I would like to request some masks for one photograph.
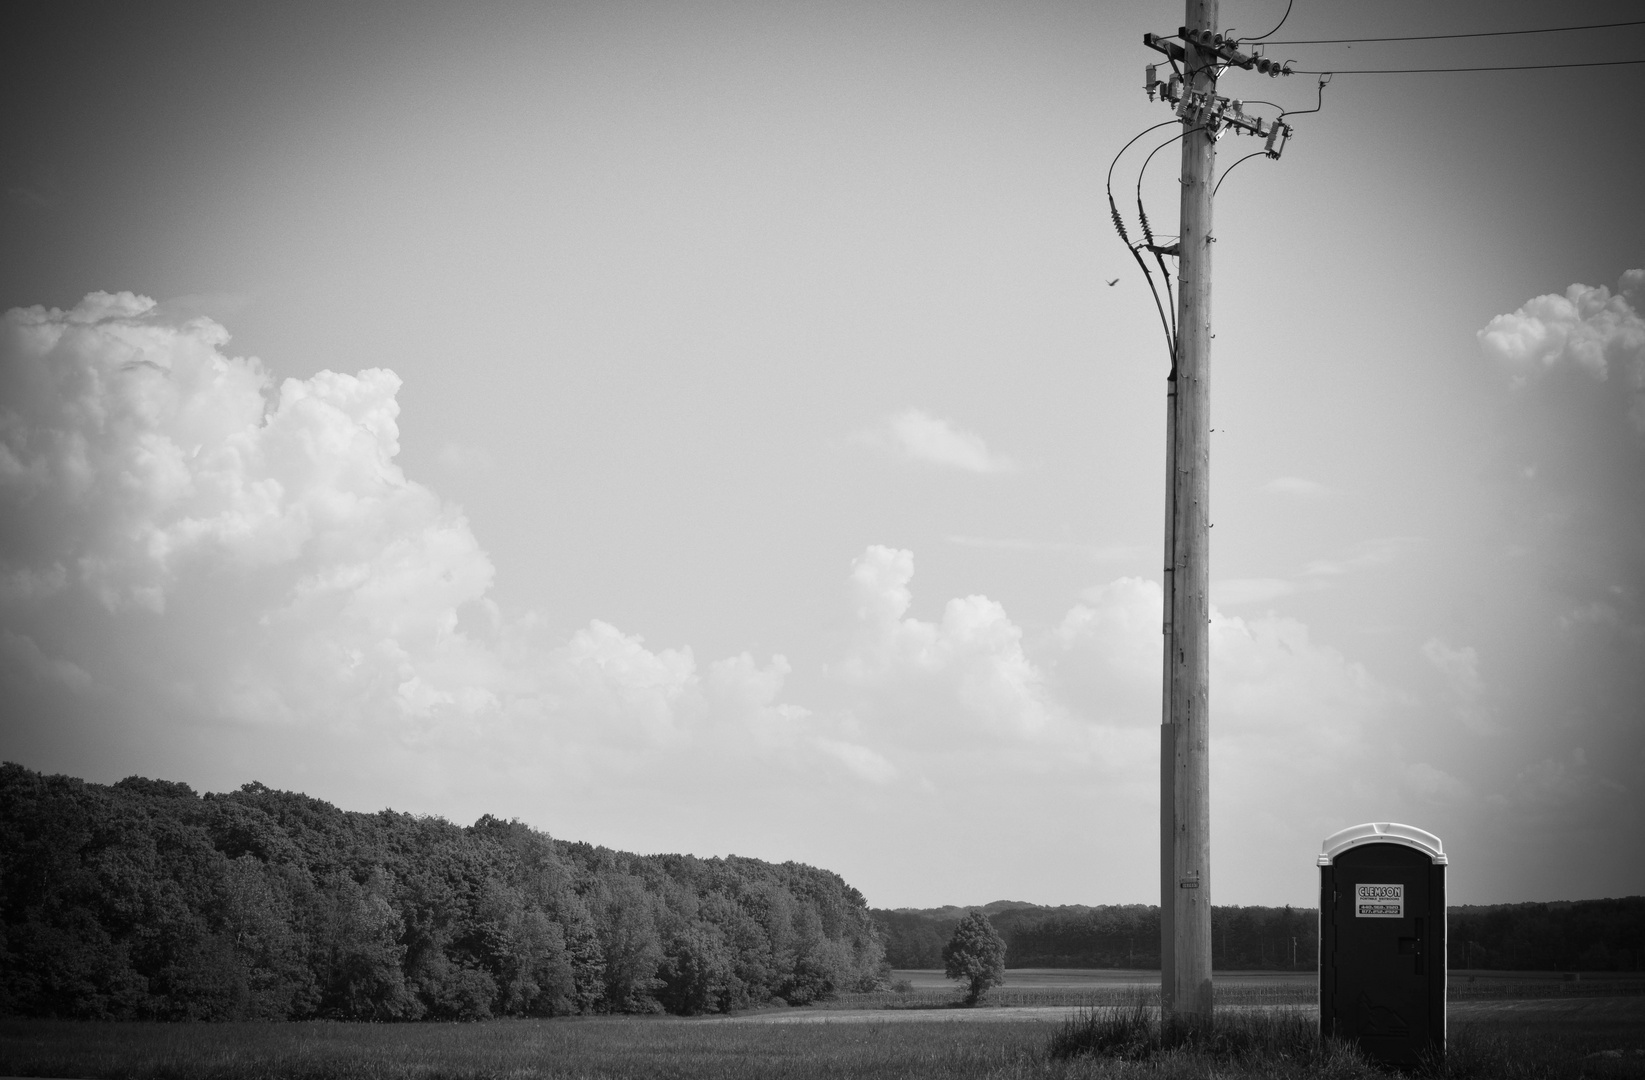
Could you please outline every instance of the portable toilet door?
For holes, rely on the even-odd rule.
[[[1320,857],[1320,1013],[1322,1034],[1354,1040],[1371,1059],[1398,1065],[1416,1065],[1426,1056],[1440,1059],[1444,1055],[1446,1023],[1446,942],[1445,855],[1439,838],[1423,830],[1395,823],[1368,823],[1340,831],[1325,840]]]

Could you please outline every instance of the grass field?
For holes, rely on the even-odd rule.
[[[1015,1080],[1106,1078],[1386,1078],[1347,1049],[1318,1043],[1310,979],[1264,975],[1219,980],[1219,1000],[1290,996],[1306,1000],[1228,1010],[1213,1045],[1163,1046],[1147,1003],[1148,982],[1106,973],[1024,972],[1013,987],[1023,1001],[975,1011],[942,1007],[939,997],[952,989],[923,977],[906,993],[881,995],[878,1009],[847,1001],[824,1008],[761,1010],[732,1017],[609,1017],[454,1024],[375,1025],[334,1023],[132,1024],[0,1020],[0,1075],[137,1080],[220,1080],[279,1077],[295,1080],[596,1080],[716,1078],[806,1080],[921,1078]],[[1559,997],[1485,996],[1452,1007],[1449,1059],[1440,1075],[1460,1079],[1565,1080],[1645,1077],[1645,994],[1566,993]],[[1098,1027],[1121,1021],[1154,1027],[1153,1042],[1131,1030],[1121,1051],[1059,1057],[1053,1046],[1071,1030],[1090,1030],[1093,1016]],[[1094,1010],[1054,1005],[1072,995],[1108,993],[1111,1001]],[[925,996],[936,1005],[885,1009],[891,999]]]

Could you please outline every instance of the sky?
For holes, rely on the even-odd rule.
[[[556,3],[23,4],[0,57],[0,759],[105,783],[138,773],[222,792],[254,780],[359,810],[518,818],[557,836],[630,850],[795,860],[835,870],[876,905],[1156,903],[1165,352],[1152,299],[1111,225],[1103,181],[1117,150],[1170,111],[1143,94],[1144,31],[1175,32],[1182,8],[1167,3],[625,2]],[[1620,120],[1645,94],[1645,64],[1568,70],[1416,75],[1224,76],[1221,89],[1264,116],[1301,109],[1282,159],[1244,162],[1216,196],[1212,373],[1212,883],[1216,904],[1314,904],[1320,840],[1359,821],[1405,821],[1444,839],[1453,903],[1572,899],[1645,893],[1645,224],[1639,143]],[[1274,42],[1539,28],[1637,18],[1633,4],[1297,0]],[[1430,42],[1269,46],[1304,71],[1645,59],[1645,27]],[[1175,229],[1176,154],[1167,146],[1139,187],[1159,233]],[[1280,0],[1224,0],[1223,28],[1257,36],[1280,21]],[[1164,127],[1119,158],[1113,191],[1134,232],[1138,172]],[[1226,136],[1221,166],[1256,148]]]

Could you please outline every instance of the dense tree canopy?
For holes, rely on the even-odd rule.
[[[984,912],[973,909],[961,918],[952,936],[941,952],[946,977],[959,982],[966,988],[966,1005],[975,1005],[989,989],[1004,981],[1006,945]]]
[[[860,894],[834,874],[799,864],[670,855],[642,856],[553,839],[520,823],[485,816],[467,829],[433,817],[346,812],[314,798],[252,784],[227,794],[197,796],[187,785],[133,777],[110,786],[39,774],[7,762],[0,773],[0,1010],[12,1014],[89,1018],[248,1019],[252,1018],[461,1019],[615,1011],[698,1013],[772,1001],[800,1004],[843,990],[868,990],[882,981],[883,947]]]

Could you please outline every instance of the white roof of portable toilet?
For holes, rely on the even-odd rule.
[[[1324,840],[1318,862],[1321,867],[1331,865],[1337,855],[1349,849],[1371,843],[1392,843],[1417,849],[1428,855],[1434,864],[1443,865],[1448,864],[1440,838],[1426,831],[1409,825],[1387,822],[1376,822],[1352,826],[1333,834]]]

